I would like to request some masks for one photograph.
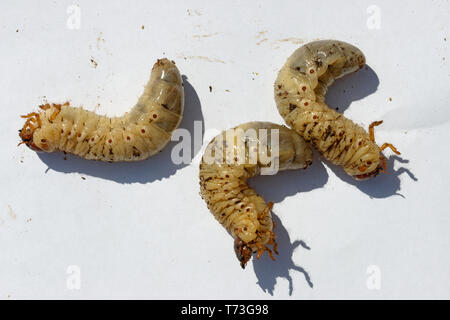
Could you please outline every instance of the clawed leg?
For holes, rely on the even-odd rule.
[[[61,109],[61,105],[54,105],[52,106],[56,109],[52,114],[49,119],[51,121],[53,121],[57,116],[60,113]]]
[[[278,256],[277,246],[276,239],[275,241],[275,236],[274,232],[271,232],[270,237],[268,244],[271,244],[273,248],[273,250]]]
[[[382,163],[382,166],[383,170],[379,172],[386,173],[387,173],[386,158],[382,155],[381,154],[380,159]]]
[[[258,246],[257,254],[256,258],[259,259],[266,250],[269,256],[272,260],[276,260],[275,259],[272,252],[267,246],[259,244],[256,244],[257,248]]]
[[[374,127],[382,124],[383,123],[382,119],[381,121],[377,121],[373,122],[369,125],[369,136],[371,141],[374,142],[375,142],[374,131]]]
[[[402,154],[391,144],[389,143],[385,143],[380,147],[381,151],[382,151],[388,147],[396,154],[398,155]]]
[[[374,127],[379,125],[383,123],[383,121],[375,121],[369,125],[369,136],[371,141],[374,142],[375,142],[374,131]],[[380,148],[380,151],[382,151],[388,147],[392,150],[395,154],[400,155],[400,153],[392,144],[388,143],[384,143]],[[383,167],[385,167],[385,162],[384,160]]]
[[[259,259],[264,252],[266,251],[271,259],[274,260],[275,260],[274,256],[273,256],[273,252],[276,254],[278,255],[277,246],[277,244],[275,240],[275,235],[271,230],[269,240],[267,243],[267,245],[272,245],[272,250],[270,249],[265,245],[259,244],[257,243],[256,245],[258,249],[257,252],[257,257],[255,258]]]
[[[36,122],[38,127],[42,126],[41,125],[40,115],[37,113],[33,112],[26,115],[22,115],[21,117],[27,119],[27,120],[24,125],[24,128],[30,127],[30,129],[34,129],[35,127],[31,124],[34,122]]]

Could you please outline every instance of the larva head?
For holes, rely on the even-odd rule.
[[[35,129],[33,126],[29,126],[27,121],[23,128],[19,130],[19,136],[22,140],[22,142],[18,144],[25,144],[31,149],[35,151],[42,151],[34,142],[33,137]]]
[[[234,248],[236,256],[238,259],[242,268],[244,269],[246,265],[246,264],[250,259],[252,255],[253,251],[252,248],[238,237],[236,237],[234,243]]]
[[[366,167],[365,165],[358,167],[358,169],[361,173],[362,174],[358,174],[352,176],[358,181],[365,180],[372,178],[376,176],[380,173],[385,171],[386,170],[386,166],[384,157],[381,153],[380,156],[379,161],[377,161],[375,166],[370,167]],[[371,165],[372,164],[369,160],[369,164]]]

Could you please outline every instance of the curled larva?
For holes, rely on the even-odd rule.
[[[273,260],[272,250],[277,253],[271,213],[272,203],[268,203],[248,185],[247,180],[259,174],[267,174],[263,171],[267,169],[270,175],[282,170],[306,168],[312,161],[312,151],[305,141],[293,130],[286,127],[266,122],[249,122],[223,132],[217,136],[208,144],[200,166],[200,193],[215,218],[224,226],[234,239],[235,253],[243,269],[255,251],[258,258],[266,250]],[[272,245],[273,249],[269,249],[268,245]]]
[[[334,110],[329,108],[325,103],[325,96],[327,89],[336,79],[361,68],[365,63],[365,57],[359,49],[347,43],[333,40],[311,42],[297,49],[289,58],[278,74],[274,87],[276,104],[280,113],[287,123],[291,127],[321,152],[326,159],[337,165],[343,166],[345,172],[357,179],[364,179],[375,176],[380,172],[385,171],[385,159],[381,152],[389,146],[396,154],[400,154],[392,144],[385,143],[380,147],[375,143],[374,134],[374,126],[380,125],[382,121],[373,122],[369,127],[369,134],[361,127]]]
[[[102,116],[82,108],[71,107],[68,102],[61,104],[46,104],[40,106],[41,112],[34,112],[22,117],[27,119],[23,127],[19,132],[22,142],[34,150],[39,151],[51,152],[59,150],[74,154],[84,158],[111,162],[122,161],[134,161],[146,159],[161,150],[170,140],[171,134],[178,126],[182,117],[184,105],[184,93],[182,79],[174,62],[166,59],[160,59],[153,66],[150,79],[137,103],[131,110],[120,117],[112,117]]]

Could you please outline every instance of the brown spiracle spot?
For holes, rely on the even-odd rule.
[[[141,133],[145,134],[146,130],[145,132],[145,129],[141,129]]]
[[[292,111],[297,107],[297,105],[290,103],[289,106],[289,110]]]

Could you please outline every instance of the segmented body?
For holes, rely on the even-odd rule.
[[[243,268],[254,252],[258,252],[258,257],[266,250],[272,258],[271,250],[266,246],[272,244],[276,253],[276,244],[274,240],[273,225],[270,210],[273,204],[269,204],[248,185],[247,180],[259,174],[265,168],[274,164],[262,161],[259,155],[256,161],[251,161],[250,151],[255,151],[255,146],[259,151],[267,148],[279,165],[279,170],[306,168],[312,162],[312,152],[310,148],[300,136],[292,130],[286,127],[266,122],[249,122],[223,132],[210,142],[200,165],[200,180],[201,194],[215,218],[227,229],[235,240],[235,250]],[[274,154],[273,145],[273,129],[278,129],[278,157]],[[237,131],[249,132],[249,128],[258,134],[252,137],[246,136],[240,141],[240,137]],[[268,141],[261,138],[260,128],[267,130]],[[233,157],[241,151],[245,156],[243,161]],[[214,156],[214,161],[206,160],[205,156],[208,151]],[[232,161],[227,161],[230,152]]]
[[[176,129],[181,120],[184,106],[184,93],[180,74],[174,63],[166,59],[161,59],[156,62],[152,70],[150,79],[137,103],[130,111],[120,117],[112,117],[102,116],[90,111],[72,107],[68,103],[62,104],[47,104],[40,107],[42,112],[32,113],[24,117],[28,119],[20,133],[23,142],[35,150],[50,152],[59,150],[74,154],[84,158],[105,161],[135,161],[144,159],[160,151],[170,140],[172,131]]]
[[[289,58],[279,73],[274,86],[276,103],[279,111],[286,123],[320,151],[326,159],[337,165],[341,165],[348,174],[358,179],[363,179],[374,176],[383,170],[384,159],[380,152],[386,147],[390,147],[397,153],[394,147],[389,144],[384,144],[381,148],[375,143],[373,135],[373,127],[382,123],[381,120],[370,125],[370,135],[361,127],[329,107],[325,103],[325,95],[329,86],[338,78],[355,71],[364,66],[365,58],[362,52],[357,48],[347,43],[333,40],[323,40],[309,43],[296,50]]]

